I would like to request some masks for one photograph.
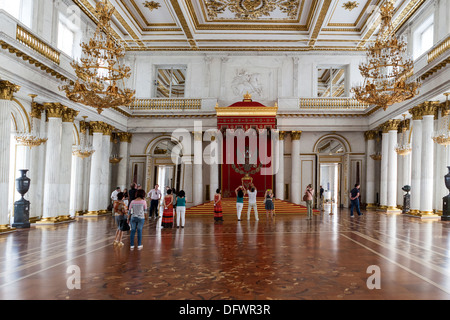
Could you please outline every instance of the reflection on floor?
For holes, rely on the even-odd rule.
[[[233,299],[248,300],[281,299],[285,300],[300,299],[450,299],[450,250],[449,222],[423,221],[405,216],[366,211],[363,217],[350,218],[348,210],[341,210],[333,215],[323,212],[314,216],[313,220],[306,220],[306,215],[278,214],[274,221],[266,220],[265,213],[260,214],[260,219],[257,223],[253,217],[247,222],[245,213],[240,223],[235,216],[227,215],[223,224],[214,224],[212,215],[188,215],[185,229],[160,229],[159,219],[147,221],[144,227],[142,250],[129,250],[129,237],[125,236],[123,248],[112,246],[115,230],[113,217],[79,218],[75,222],[53,226],[40,226],[0,236],[0,299],[155,299],[166,300],[189,299]],[[380,289],[369,289],[368,285],[380,283]],[[80,290],[73,286],[79,278]]]

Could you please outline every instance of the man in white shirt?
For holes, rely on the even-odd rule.
[[[155,219],[159,218],[158,209],[159,202],[161,198],[162,195],[160,189],[159,191],[159,186],[157,183],[154,188],[149,191],[148,196],[149,197],[151,201],[150,203],[149,218],[151,218],[154,210],[155,212]]]
[[[257,199],[257,191],[254,185],[252,183],[250,190],[247,190],[248,197],[249,201],[248,204],[247,219],[250,220],[251,209],[253,208],[255,215],[255,220],[257,221],[259,220],[258,216],[257,205],[256,197]]]
[[[120,187],[117,187],[111,194],[111,199],[113,202],[117,200],[118,200],[117,196],[121,191]]]

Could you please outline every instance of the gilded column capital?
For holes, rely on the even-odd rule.
[[[89,124],[90,128],[90,132],[95,133],[102,133],[103,135],[103,129],[104,123],[101,121],[91,121]]]
[[[62,121],[65,122],[73,122],[75,118],[79,113],[80,112],[70,108],[65,108],[62,114]]]
[[[418,106],[421,108],[422,112],[422,116],[433,115],[431,116],[436,116],[436,114],[438,111],[439,106],[440,102],[438,101],[427,101]]]
[[[409,112],[412,116],[412,120],[422,120],[423,118],[422,111],[420,107],[421,106],[416,106],[409,110]]]
[[[374,140],[378,138],[379,136],[379,131],[377,130],[369,130],[364,133],[365,139],[366,141],[370,140]]]
[[[32,102],[31,107],[31,112],[30,114],[32,118],[41,119],[41,115],[45,108],[44,105],[34,102]]]
[[[119,138],[120,142],[124,142],[131,143],[132,135],[132,133],[124,132],[118,132],[117,135]]]
[[[62,115],[66,107],[64,106],[60,103],[44,103],[44,106],[47,113],[47,117],[50,118],[62,118]]]
[[[14,84],[6,80],[0,80],[0,100],[12,100],[13,98],[13,94],[19,91],[20,87],[20,86]]]
[[[201,131],[194,131],[193,133],[194,137],[194,141],[202,141],[203,139],[203,132]]]
[[[404,119],[406,120],[402,120],[399,125],[398,129],[398,133],[402,133],[404,129],[406,131],[410,129],[410,121],[411,123],[410,119]]]
[[[103,123],[103,135],[107,135],[111,136],[112,132],[114,129],[114,127],[106,123]]]
[[[383,133],[387,133],[390,131],[397,131],[399,127],[401,120],[399,119],[392,119],[394,120],[389,120],[381,125],[380,128],[381,129]]]
[[[302,132],[303,131],[293,131],[289,134],[291,135],[291,139],[294,140],[300,140]]]
[[[279,131],[279,140],[284,140],[286,135],[286,132],[284,131]]]

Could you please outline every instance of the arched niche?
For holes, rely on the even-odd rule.
[[[181,163],[182,151],[181,142],[168,135],[161,135],[151,140],[147,145],[145,149],[146,159],[146,182],[145,189],[147,192],[154,187],[155,184],[159,184],[162,191],[167,186],[179,190],[182,182],[183,167]],[[132,168],[132,174],[135,174],[135,171],[139,168]]]

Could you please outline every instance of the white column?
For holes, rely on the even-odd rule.
[[[295,204],[300,204],[302,200],[301,179],[301,172],[300,149],[300,145],[301,131],[292,131],[291,134],[292,147],[291,150],[291,161],[292,165],[291,170],[292,177],[291,178],[291,202]]]
[[[117,180],[117,184],[122,190],[130,185],[128,180],[127,182],[128,156],[128,147],[131,140],[132,135],[133,134],[129,133],[122,132],[118,134],[120,142],[119,151],[119,156],[123,159],[118,163]]]
[[[58,222],[58,214],[62,205],[59,198],[60,188],[60,167],[62,119],[62,115],[64,107],[59,103],[45,103],[44,106],[46,107],[48,119],[48,130],[47,135],[48,139],[46,143],[46,153],[44,185],[44,195],[42,219],[36,223],[40,224],[54,223]]]
[[[423,111],[422,138],[422,148],[421,171],[421,187],[422,189],[420,201],[420,215],[423,217],[433,216],[433,201],[434,187],[433,183],[434,143],[432,137],[434,126],[434,119],[436,110],[436,106],[431,102],[425,102],[422,106]]]
[[[1,202],[4,210],[0,210],[0,233],[14,230],[14,228],[10,227],[8,219],[8,210],[7,210],[9,195],[9,180],[10,158],[11,121],[12,121],[11,117],[12,103],[13,94],[19,90],[19,86],[14,85],[8,81],[2,80],[0,83],[0,155],[0,204]]]
[[[400,211],[397,207],[397,184],[398,186],[397,175],[398,155],[395,150],[397,144],[398,126],[400,122],[399,120],[392,120],[388,133],[389,141],[389,148],[388,155],[389,153],[388,165],[387,188],[387,210],[392,211]]]
[[[103,166],[102,142],[103,142],[102,135],[103,137],[103,123],[95,121],[96,122],[90,122],[90,129],[93,133],[93,140],[92,144],[95,151],[91,157],[90,179],[89,188],[89,194],[88,211],[87,215],[98,215],[100,210],[102,210],[100,199],[102,194],[100,188],[102,176]]]
[[[59,201],[62,205],[59,209],[59,221],[69,221],[73,220],[70,215],[71,186],[72,176],[72,161],[73,153],[72,155],[73,145],[73,121],[78,112],[70,108],[66,108],[63,113],[62,118],[61,152],[60,157],[61,160],[60,165],[60,170],[61,174],[60,179],[60,184]]]
[[[376,207],[375,202],[376,202],[375,193],[375,160],[371,159],[371,155],[375,154],[375,140],[378,135],[378,131],[368,131],[365,133],[366,143],[366,186],[365,184],[367,209],[373,209]]]
[[[193,175],[193,205],[195,206],[203,203],[203,182],[202,175],[203,177],[202,167],[203,158],[202,160],[203,153],[202,150],[202,132],[194,132],[194,152]]]
[[[73,193],[74,195],[74,203],[72,215],[76,216],[82,214],[83,210],[83,186],[85,174],[86,159],[77,156],[73,156],[73,161],[75,161],[75,175],[74,179],[75,179],[74,185],[75,189]]]
[[[43,193],[41,179],[41,172],[43,171],[44,163],[41,158],[45,144],[41,144],[41,145],[34,147],[30,150],[30,170],[28,176],[31,180],[29,193],[30,197],[30,221],[33,222],[41,216],[42,210],[42,201]],[[43,105],[38,104],[34,102],[32,104],[31,119],[35,132],[41,132],[41,114],[44,109]]]
[[[214,134],[211,138],[209,160],[210,166],[209,164],[210,172],[210,201],[214,200],[214,196],[216,191],[216,189],[220,189],[219,182],[219,160],[221,144],[221,138]]]
[[[285,133],[286,132],[283,131],[279,132],[278,157],[278,171],[276,175],[276,198],[283,200],[285,199],[284,188],[285,188],[284,173],[284,143]]]
[[[110,169],[111,167],[109,162],[111,153],[111,141],[112,127],[106,124],[105,123],[103,132],[102,143],[102,164],[103,168],[102,173],[102,181],[100,184],[100,198],[101,208],[100,210],[104,213],[106,213],[108,206],[111,202],[110,196],[113,190],[111,190]]]
[[[382,150],[381,152],[382,156],[381,160],[380,177],[380,210],[387,210],[387,195],[388,191],[387,189],[388,173],[389,151],[389,139],[388,132],[382,132]]]
[[[411,164],[411,193],[410,204],[411,214],[418,214],[420,209],[421,173],[422,144],[422,115],[418,113],[416,107],[410,110],[410,112],[413,116],[412,121],[412,141]]]

